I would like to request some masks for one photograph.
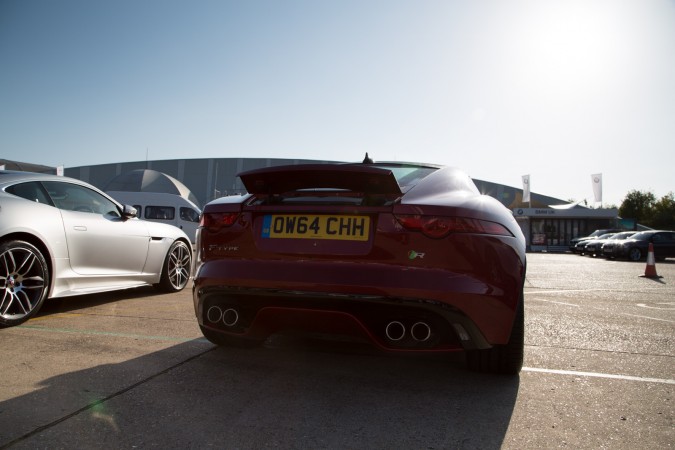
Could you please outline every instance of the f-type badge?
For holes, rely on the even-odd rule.
[[[412,260],[416,258],[420,258],[420,259],[424,258],[425,254],[426,253],[419,253],[413,250],[412,250],[408,252],[408,256],[410,260]]]
[[[236,246],[222,245],[211,244],[213,245],[209,245],[209,251],[220,252],[225,252],[238,251],[240,247]]]

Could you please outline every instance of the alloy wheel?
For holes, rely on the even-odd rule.
[[[640,249],[638,248],[632,248],[631,250],[630,248],[629,256],[630,260],[635,261],[640,261],[642,257],[642,253]]]
[[[40,307],[46,296],[48,285],[48,271],[43,257],[39,251],[31,245],[23,242],[16,241],[1,245],[0,251],[0,326],[16,325],[26,320]]]
[[[191,253],[189,248],[183,242],[178,242],[173,248],[169,256],[168,267],[169,280],[174,289],[179,290],[183,289],[188,282],[190,277],[191,265]]]

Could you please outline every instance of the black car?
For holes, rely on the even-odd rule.
[[[637,233],[625,240],[610,241],[604,244],[602,251],[604,256],[611,258],[626,258],[633,261],[639,261],[647,257],[650,242],[653,245],[654,255],[657,260],[661,260],[671,257],[675,257],[675,231],[651,230]]]
[[[608,233],[597,237],[597,238],[581,241],[577,245],[577,252],[581,255],[588,255],[594,257],[598,255],[603,244],[609,240],[614,238],[618,233]]]
[[[605,241],[586,245],[586,248],[590,256],[603,256],[608,259],[608,255],[605,252],[605,245],[610,244],[607,248],[609,249],[612,245],[630,238],[638,232],[636,231],[623,231],[620,233],[616,233],[611,237]]]
[[[637,231],[623,231],[625,232],[616,233],[607,239],[603,240],[593,240],[588,242],[585,248],[587,254],[594,257],[597,256],[608,256],[604,254],[604,249],[605,245],[609,243],[610,245],[615,243],[618,241],[622,241],[628,239],[637,233]]]
[[[577,237],[570,240],[569,249],[574,253],[578,252],[577,244],[586,240],[593,239],[605,234],[610,233],[615,233],[623,230],[617,229],[598,229],[589,235],[582,237]]]

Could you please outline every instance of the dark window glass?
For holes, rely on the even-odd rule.
[[[180,218],[183,220],[191,222],[199,222],[199,213],[193,209],[191,208],[185,207],[181,207],[180,210]]]
[[[175,208],[167,206],[145,206],[145,213],[144,217],[147,219],[173,220],[175,216]]]
[[[10,186],[5,190],[7,192],[30,201],[53,206],[53,205],[39,183],[35,182],[27,182]]]

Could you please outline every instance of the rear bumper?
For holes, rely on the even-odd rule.
[[[195,277],[193,296],[196,315],[200,325],[222,332],[257,339],[288,329],[298,329],[360,336],[387,350],[406,350],[447,351],[482,348],[508,342],[517,306],[521,298],[525,268],[519,264],[499,275],[493,274],[480,278],[474,274],[449,272],[437,269],[345,262],[337,263],[311,260],[291,261],[259,261],[222,259],[207,262],[201,266]],[[409,338],[391,342],[384,331],[390,322],[399,322],[408,330],[421,321],[433,329],[434,338],[421,343]],[[240,319],[235,326],[226,326],[217,313],[234,309]]]

